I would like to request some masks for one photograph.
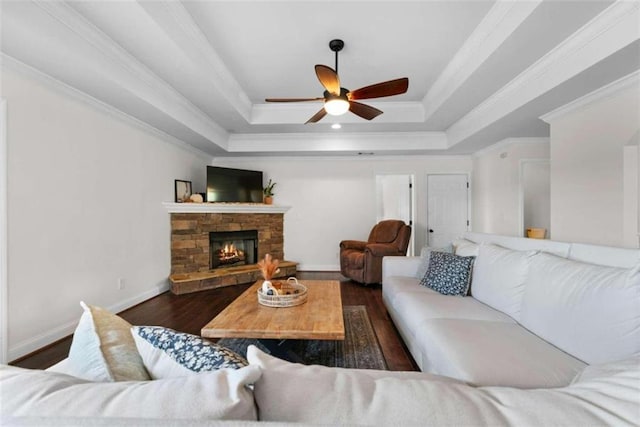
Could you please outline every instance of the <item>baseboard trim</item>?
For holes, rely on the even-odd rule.
[[[50,330],[18,343],[8,349],[8,360],[13,361],[38,350],[46,346],[72,334],[77,326],[77,321],[73,321],[55,327]],[[163,283],[139,294],[105,308],[112,313],[118,313],[124,310],[156,296],[169,290],[170,286],[168,280]]]

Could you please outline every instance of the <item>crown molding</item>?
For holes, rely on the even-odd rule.
[[[415,150],[442,150],[447,148],[446,134],[442,132],[388,132],[382,133],[362,132],[345,134],[339,133],[320,133],[306,134],[302,133],[272,134],[231,134],[229,141],[228,153],[261,152],[275,153],[286,152],[304,152],[311,151],[320,153],[325,152],[345,152],[360,151],[382,153],[392,151]]]
[[[173,88],[136,59],[124,49],[67,4],[62,2],[37,1],[33,2],[56,20],[94,48],[114,66],[108,71],[110,79],[128,91],[189,128],[222,148],[226,148],[228,134],[225,130]]]
[[[638,39],[640,35],[638,29],[640,3],[619,1],[614,3],[524,71],[509,83],[467,114],[447,130],[450,146],[457,144],[534,99],[573,77]]]
[[[269,162],[280,159],[293,159],[297,162],[311,162],[316,163],[320,161],[325,161],[333,163],[344,162],[351,163],[361,161],[391,161],[395,162],[410,161],[412,162],[417,160],[438,158],[440,160],[451,160],[468,159],[473,157],[469,154],[404,154],[398,155],[394,154],[388,155],[375,153],[372,155],[360,155],[357,153],[349,153],[349,155],[343,154],[337,156],[327,155],[288,155],[286,154],[268,157],[251,155],[252,156],[236,156],[214,157],[211,165],[227,167],[232,164],[245,164],[252,161],[258,162],[265,161]]]
[[[542,2],[541,0],[521,2],[499,0],[495,2],[490,10],[446,67],[437,79],[422,101],[425,112],[425,120],[429,119],[462,85],[484,62],[526,19]]]
[[[550,144],[550,138],[546,137],[515,137],[513,138],[507,138],[500,141],[494,144],[477,151],[472,154],[472,157],[476,158],[495,151],[506,148],[513,145],[518,144]]]
[[[250,124],[254,125],[263,124],[302,124],[324,106],[320,101],[316,102],[288,103],[277,103],[269,104],[263,103],[253,105]],[[424,108],[421,102],[409,102],[367,101],[367,104],[384,111],[385,112],[374,120],[379,123],[420,123],[424,122]],[[327,115],[328,122],[351,123],[363,123],[363,119],[354,114],[346,114],[339,116],[333,116]]]
[[[251,117],[252,103],[244,90],[226,66],[218,54],[182,3],[178,2],[141,2],[140,5],[159,26],[194,63],[203,76],[202,81],[213,85],[239,114],[249,123]]]
[[[639,70],[615,81],[575,100],[541,116],[540,119],[548,123],[558,119],[565,115],[584,108],[597,101],[604,100],[613,96],[621,91],[628,89],[634,86],[638,94],[640,94],[640,70]]]
[[[102,101],[63,82],[4,53],[0,53],[0,68],[8,68],[28,76],[48,87],[71,98],[79,101],[95,109],[144,132],[163,141],[203,158],[212,158],[212,155],[203,151],[136,118]]]

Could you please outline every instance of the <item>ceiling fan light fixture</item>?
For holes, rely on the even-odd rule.
[[[324,108],[327,113],[331,115],[337,116],[341,115],[345,113],[349,110],[349,103],[347,100],[339,98],[335,98],[325,101]]]
[[[265,102],[299,102],[324,100],[323,107],[304,123],[316,123],[327,115],[339,116],[349,111],[365,120],[371,120],[383,113],[381,110],[358,101],[367,99],[391,96],[406,93],[409,81],[406,77],[374,84],[351,91],[340,86],[340,80],[338,76],[338,54],[344,46],[344,42],[338,39],[330,40],[329,47],[335,54],[335,69],[318,63],[314,67],[316,75],[320,83],[325,89],[323,98],[267,98]]]

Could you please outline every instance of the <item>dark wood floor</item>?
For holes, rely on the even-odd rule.
[[[166,292],[118,314],[133,325],[158,325],[193,334],[200,335],[200,329],[251,285],[246,284],[182,295],[176,295]],[[367,307],[367,311],[380,344],[389,369],[409,371],[418,369],[389,317],[383,304],[380,286],[363,286],[348,280],[338,273],[328,272],[298,272],[297,277],[302,280],[337,280],[341,282],[342,299],[343,305],[363,305]],[[67,356],[71,342],[70,336],[49,346],[11,363],[16,366],[35,369],[44,369],[58,362]]]

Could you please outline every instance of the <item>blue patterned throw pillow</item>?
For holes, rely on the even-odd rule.
[[[427,271],[420,284],[428,287],[444,295],[453,295],[466,296],[470,285],[472,268],[475,256],[463,257],[448,253],[432,251],[430,255],[429,264]]]
[[[452,245],[444,247],[438,248],[433,247],[429,247],[425,245],[421,250],[420,257],[420,263],[417,270],[415,277],[421,279],[425,276],[428,269],[430,257],[431,252],[435,251],[442,252],[453,253],[453,249]]]
[[[238,369],[248,365],[246,359],[227,348],[195,335],[180,332],[167,328],[155,326],[134,326],[131,331],[139,353],[148,372],[153,379],[176,377],[227,368]]]

